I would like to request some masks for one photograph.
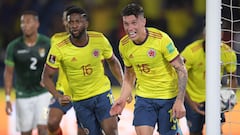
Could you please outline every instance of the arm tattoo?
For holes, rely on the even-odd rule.
[[[177,98],[183,101],[185,96],[186,87],[188,76],[187,71],[183,62],[181,58],[177,58],[179,59],[176,59],[176,63],[173,65],[178,75],[178,86],[179,92]]]

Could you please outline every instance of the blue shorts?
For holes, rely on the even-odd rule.
[[[49,107],[50,108],[57,108],[61,110],[65,115],[67,111],[70,110],[73,105],[71,104],[73,103],[70,103],[66,105],[62,106],[58,101],[56,98],[52,97]],[[58,91],[59,93],[63,95],[64,93],[62,91]]]
[[[76,114],[78,125],[79,128],[84,128],[88,130],[89,131],[89,135],[98,135],[102,134],[101,127],[101,122],[105,119],[111,117],[109,112],[111,107],[114,100],[113,101],[112,91],[110,90],[104,93],[93,97],[88,99],[78,101],[74,101],[73,104]]]
[[[138,96],[137,95],[135,99],[136,101],[134,111],[134,116],[133,125],[136,126],[148,125],[149,126],[155,127],[156,122],[158,127],[158,132],[162,135],[175,135],[178,129],[176,128],[174,128],[176,124],[176,121],[175,121],[171,118],[172,114],[172,107],[175,101],[175,98],[169,99],[153,99],[143,98]]]
[[[193,110],[192,109],[187,103],[185,103],[186,113],[186,118],[188,122],[188,127],[189,125],[190,132],[199,133],[197,132],[202,132],[204,124],[205,124],[205,115],[202,115],[198,113]],[[221,122],[225,122],[225,117],[224,113],[221,113]],[[205,102],[203,102],[201,107],[200,110],[205,111]]]

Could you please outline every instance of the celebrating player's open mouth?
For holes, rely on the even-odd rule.
[[[136,37],[137,35],[137,33],[135,32],[128,32],[129,37],[132,39]]]
[[[81,38],[85,31],[84,29],[80,30],[76,29],[77,30],[71,30],[72,35],[76,38]]]
[[[72,30],[72,34],[76,35],[75,36],[79,35],[79,30]]]

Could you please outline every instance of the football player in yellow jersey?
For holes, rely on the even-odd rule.
[[[53,97],[49,106],[48,121],[48,129],[49,135],[62,135],[62,130],[60,126],[60,123],[64,114],[66,114],[66,112],[72,108],[72,106],[71,101],[69,104],[62,106],[58,101],[58,100]],[[54,34],[51,38],[51,45],[56,45],[60,42],[62,38],[65,38],[69,36],[66,17],[67,11],[76,6],[69,6],[64,9],[62,18],[63,24],[65,28],[65,32],[58,33]],[[66,77],[63,71],[61,66],[59,66],[58,79],[57,77],[56,88],[61,94],[67,95],[71,95],[71,93],[68,87],[68,85]],[[83,129],[82,128],[78,128],[78,135],[85,135],[85,133]]]
[[[110,81],[104,72],[103,62],[106,61],[110,67],[110,69],[120,84],[122,84],[123,72],[119,61],[114,54],[111,46],[108,40],[102,33],[91,31],[87,31],[88,23],[88,16],[85,10],[78,8],[71,8],[67,13],[67,18],[70,35],[69,37],[63,37],[61,42],[56,45],[51,47],[42,76],[43,82],[55,98],[63,105],[72,102],[77,118],[78,128],[83,127],[87,129],[89,135],[97,135],[102,134],[102,129],[106,135],[117,135],[118,133],[117,117],[110,116],[109,111],[114,100],[112,94]],[[67,78],[71,95],[65,95],[59,94],[54,85],[53,78],[54,74],[56,73],[59,66],[61,66]]]
[[[206,66],[205,47],[204,32],[203,34],[203,38],[195,41],[187,46],[182,52],[181,54],[184,59],[188,73],[188,81],[186,91],[186,100],[185,98],[186,104],[185,103],[186,110],[186,116],[188,123],[190,131],[190,135],[203,135],[202,131],[205,121],[205,112],[206,90],[206,84],[205,71]],[[236,71],[236,67],[235,63],[237,62],[236,55],[232,49],[227,45],[222,43],[221,46],[221,74],[222,76],[224,71],[225,71],[231,75],[234,75]],[[237,85],[237,81],[236,77],[232,76],[230,77],[232,77],[229,85],[236,91]],[[225,122],[224,112],[221,115],[221,122]]]
[[[124,78],[120,97],[116,100],[111,109],[110,114],[113,115],[121,114],[125,106],[128,97],[133,89],[135,80],[136,80],[136,101],[134,109],[134,117],[133,124],[138,135],[152,135],[156,124],[158,125],[158,130],[161,135],[172,134],[170,135],[177,134],[178,130],[175,118],[181,118],[185,116],[184,98],[185,96],[185,88],[187,80],[187,72],[184,63],[180,57],[178,51],[173,42],[167,34],[157,29],[153,28],[145,27],[146,21],[144,14],[143,8],[135,3],[130,3],[122,11],[122,16],[124,29],[127,35],[120,40],[119,46],[119,50],[123,59],[125,67]]]

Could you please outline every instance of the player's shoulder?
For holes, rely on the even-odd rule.
[[[226,44],[223,42],[221,42],[221,49],[228,51],[228,52],[233,51],[230,46]]]
[[[18,46],[18,44],[22,44],[23,42],[23,37],[21,36],[19,37],[18,37],[14,39],[8,43],[7,48],[13,48],[14,46]]]
[[[236,53],[229,45],[222,42],[221,45],[221,55],[225,55],[225,56],[230,58],[231,57],[233,56],[236,57]]]
[[[128,35],[123,36],[120,40],[120,46],[119,47],[125,46],[131,41]]]
[[[169,37],[169,35],[165,32],[159,29],[152,27],[147,27],[149,37],[158,38],[160,39],[164,37]]]
[[[87,31],[88,36],[91,37],[100,38],[105,37],[103,33],[95,31]]]
[[[97,44],[103,46],[108,45],[106,44],[110,45],[110,43],[108,39],[103,33],[95,31],[87,31],[88,36],[91,41],[91,44]]]
[[[15,44],[21,42],[23,42],[23,37],[21,36],[19,37],[18,37],[9,42],[9,44]]]
[[[203,47],[203,45],[205,41],[203,39],[199,39],[194,41],[193,42],[186,46],[187,47],[183,50],[187,50],[192,52],[193,53],[194,53],[202,49]]]
[[[65,32],[61,32],[59,33],[55,33],[51,38],[51,45],[53,46],[57,46],[55,47],[59,48],[66,46],[69,42],[70,43],[69,37],[69,33]]]
[[[41,33],[37,34],[39,35],[39,39],[42,40],[49,42],[50,40],[51,39],[47,36],[43,34],[39,34]]]

